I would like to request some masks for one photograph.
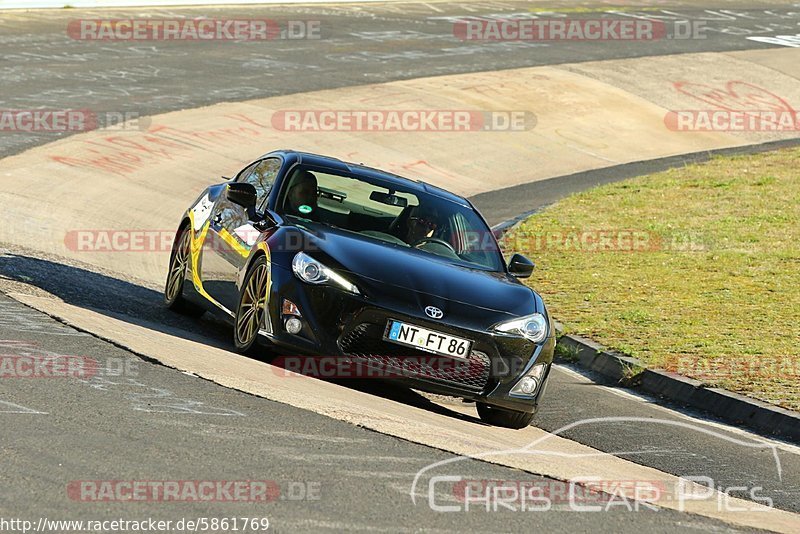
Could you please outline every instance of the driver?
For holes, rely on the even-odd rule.
[[[432,237],[438,226],[438,212],[433,208],[428,206],[418,205],[410,211],[407,223],[407,229],[406,242],[412,246],[420,240],[427,237]]]
[[[286,208],[289,213],[294,215],[307,216],[317,208],[318,188],[317,178],[310,171],[302,170],[296,174],[288,191],[287,196],[287,204]]]

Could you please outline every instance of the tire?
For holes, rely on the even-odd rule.
[[[265,316],[268,297],[267,292],[267,281],[269,273],[269,267],[263,255],[256,258],[250,266],[242,286],[236,311],[233,333],[234,343],[238,352],[255,356],[258,346],[258,332]]]
[[[204,312],[203,308],[185,299],[183,295],[183,288],[190,259],[190,245],[191,235],[188,226],[184,225],[180,229],[173,245],[164,292],[164,302],[169,309],[188,316],[195,317],[201,316]]]
[[[501,408],[481,402],[476,402],[477,410],[481,420],[494,426],[516,429],[521,429],[529,426],[534,416],[534,413],[523,412]]]

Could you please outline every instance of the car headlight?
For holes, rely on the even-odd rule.
[[[520,335],[535,343],[539,343],[547,337],[548,331],[548,323],[546,318],[541,313],[536,313],[522,317],[496,325],[493,329],[500,332],[515,334]]]
[[[356,286],[334,271],[321,263],[302,252],[298,252],[293,259],[292,264],[292,268],[294,273],[297,277],[305,282],[312,284],[324,284],[335,285],[355,294],[361,294]]]

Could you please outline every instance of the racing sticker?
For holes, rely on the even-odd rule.
[[[210,201],[208,194],[206,194],[191,210],[193,214],[193,230],[198,231],[209,218],[214,203]]]
[[[234,229],[234,233],[244,242],[251,247],[254,245],[260,234],[260,232],[254,228],[250,223],[238,227]]]

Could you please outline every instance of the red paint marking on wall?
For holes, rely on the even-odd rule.
[[[233,143],[253,143],[268,127],[247,116],[241,114],[225,115],[234,121],[234,125],[215,129],[194,131],[157,124],[152,126],[143,135],[113,135],[90,141],[83,141],[84,149],[80,155],[48,155],[49,160],[71,167],[98,170],[125,177],[145,167],[188,154],[196,149],[223,148]]]

